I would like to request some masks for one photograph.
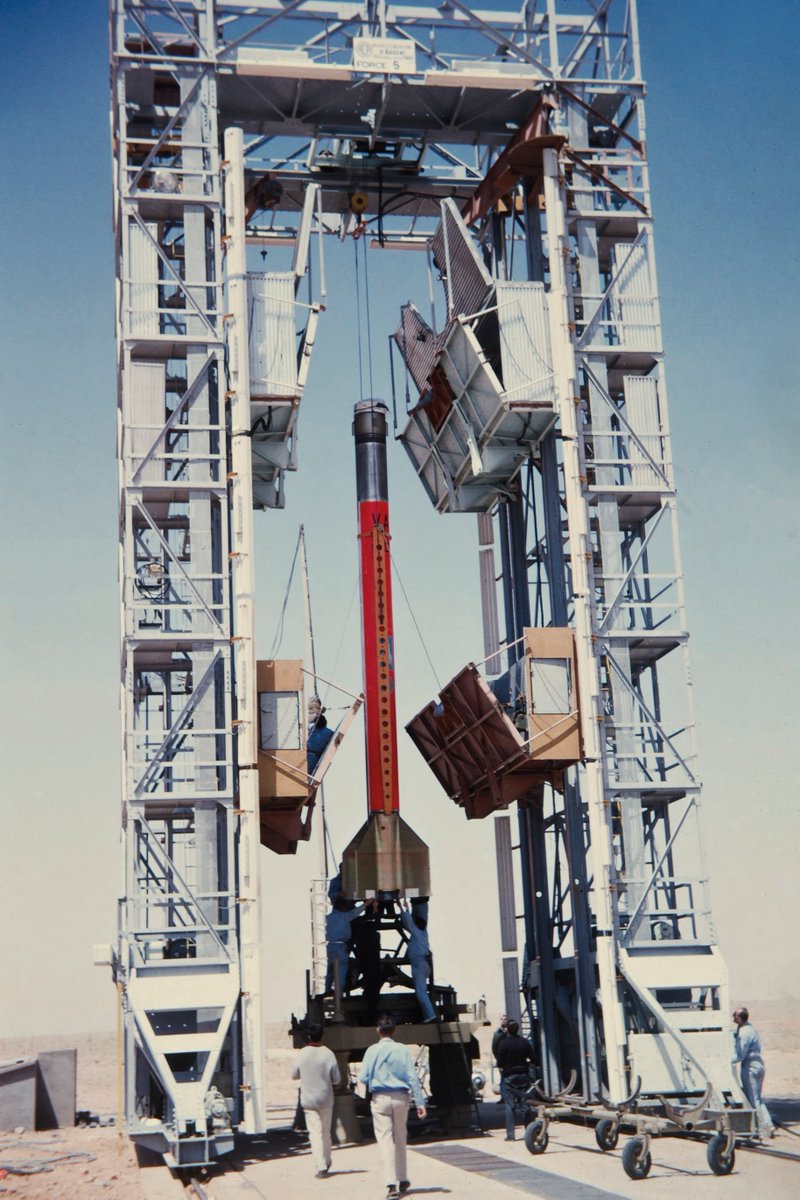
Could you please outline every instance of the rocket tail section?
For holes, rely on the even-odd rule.
[[[380,893],[392,892],[409,898],[430,895],[429,851],[427,846],[399,815],[395,813],[373,813],[344,851],[342,866],[342,881],[345,894],[365,898]]]

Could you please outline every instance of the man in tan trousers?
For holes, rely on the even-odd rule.
[[[340,1083],[340,1074],[334,1053],[322,1045],[323,1029],[319,1024],[311,1024],[308,1029],[309,1045],[301,1050],[291,1078],[300,1080],[300,1102],[304,1111],[310,1142],[316,1177],[325,1178],[331,1166],[331,1133],[334,1097],[333,1088]]]
[[[378,1019],[377,1030],[380,1040],[366,1049],[359,1074],[359,1079],[371,1095],[371,1109],[375,1134],[381,1152],[387,1187],[387,1200],[394,1200],[410,1188],[406,1163],[407,1119],[412,1097],[416,1105],[418,1116],[422,1119],[426,1114],[424,1098],[411,1055],[407,1047],[394,1041],[395,1022],[387,1013]]]

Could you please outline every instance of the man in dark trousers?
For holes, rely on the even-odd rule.
[[[355,956],[360,970],[360,980],[364,995],[366,1024],[374,1026],[377,1020],[379,999],[382,981],[381,943],[380,932],[380,914],[377,900],[372,900],[367,905],[363,914],[354,921],[351,925]]]
[[[497,1043],[496,1057],[501,1076],[500,1089],[506,1111],[506,1140],[515,1140],[515,1104],[514,1093],[526,1090],[529,1085],[528,1064],[534,1062],[533,1051],[528,1040],[519,1035],[519,1027],[516,1021],[508,1019],[506,1036]]]

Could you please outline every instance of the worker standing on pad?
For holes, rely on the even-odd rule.
[[[528,1040],[519,1035],[519,1027],[516,1021],[508,1019],[506,1036],[497,1044],[496,1058],[501,1074],[500,1091],[506,1107],[506,1140],[515,1140],[515,1112],[517,1095],[529,1087],[528,1064],[534,1062],[533,1051]]]
[[[377,1024],[378,1042],[368,1047],[364,1055],[359,1073],[359,1081],[364,1084],[371,1098],[371,1110],[375,1135],[381,1152],[387,1188],[387,1200],[393,1200],[408,1191],[411,1185],[407,1177],[407,1119],[412,1097],[416,1105],[417,1114],[422,1120],[426,1115],[424,1097],[412,1058],[408,1048],[395,1042],[393,1036],[396,1027],[393,1017],[383,1013]]]
[[[322,1045],[323,1029],[319,1024],[313,1024],[308,1028],[309,1045],[301,1050],[291,1078],[300,1080],[300,1102],[304,1111],[311,1147],[311,1151],[317,1178],[325,1178],[331,1166],[331,1130],[334,1099],[333,1088],[341,1082],[337,1061],[331,1050]]]
[[[758,1136],[762,1138],[775,1136],[775,1127],[770,1114],[762,1099],[762,1090],[765,1073],[765,1067],[759,1035],[749,1021],[749,1012],[747,1008],[739,1008],[733,1012],[733,1020],[736,1027],[734,1038],[735,1044],[735,1062],[739,1063],[742,1089],[750,1105],[755,1111]]]

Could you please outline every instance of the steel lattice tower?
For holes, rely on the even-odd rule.
[[[640,1076],[645,1093],[736,1095],[723,1022],[728,988],[711,921],[697,819],[699,792],[645,141],[644,95],[634,3],[580,0],[478,10],[453,0],[439,8],[292,0],[112,0],[111,17],[119,390],[120,549],[126,882],[115,971],[125,1004],[127,1128],[185,1165],[225,1148],[232,1127],[263,1129],[259,903],[258,701],[253,633],[252,509],[281,506],[286,473],[297,466],[293,436],[319,305],[298,300],[310,231],[351,233],[362,218],[352,201],[356,183],[367,229],[383,250],[428,244],[448,302],[445,326],[425,333],[419,314],[405,310],[396,339],[418,393],[401,440],[438,510],[477,513],[486,649],[498,694],[525,671],[524,631],[531,626],[570,628],[574,635],[583,755],[559,785],[543,782],[518,797],[519,855],[512,853],[511,814],[494,815],[507,1007],[527,1016],[541,1052],[546,1087],[556,1092],[573,1070],[587,1099],[602,1090],[619,1102]],[[251,243],[294,245],[292,271],[255,280],[245,247]],[[281,380],[258,378],[263,346],[283,363]],[[524,937],[514,922],[515,896],[523,901]],[[252,333],[256,289],[265,324]],[[304,330],[296,363],[296,323]]]

